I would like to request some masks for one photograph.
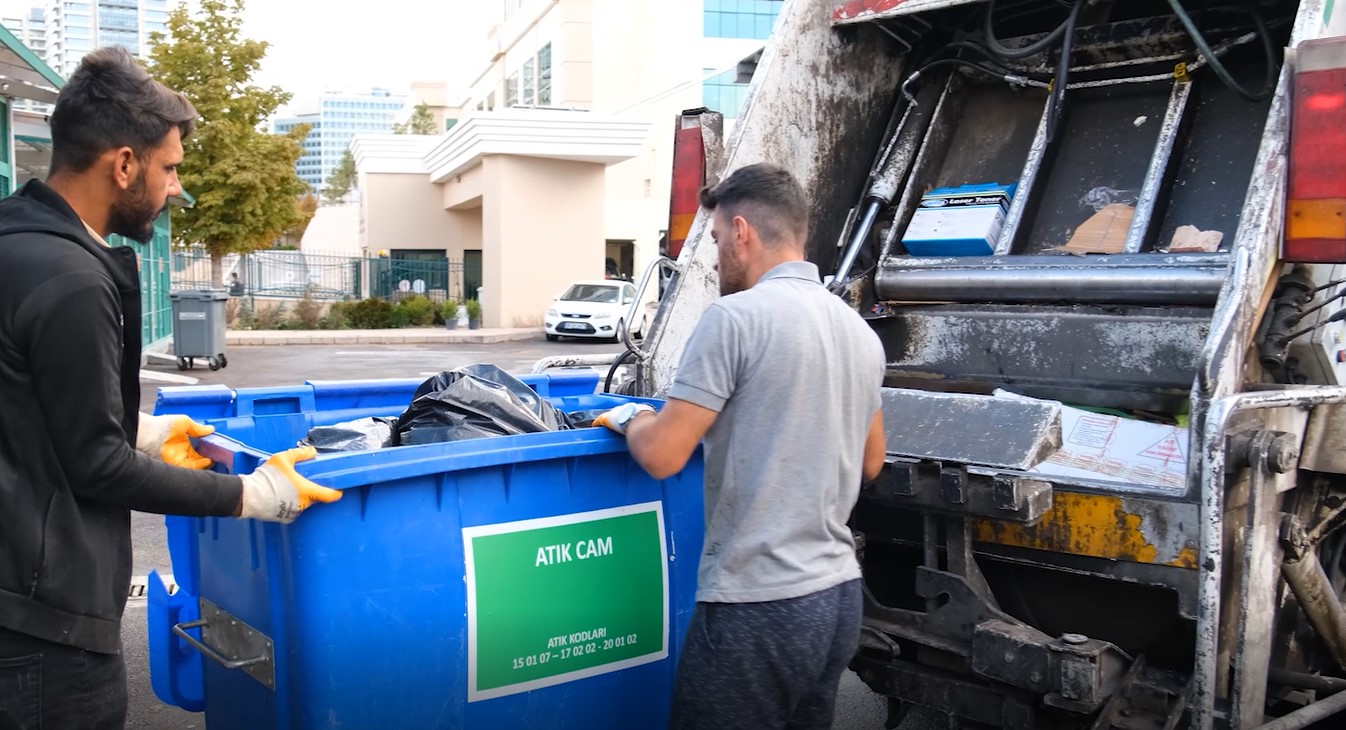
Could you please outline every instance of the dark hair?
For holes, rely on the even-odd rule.
[[[51,171],[84,172],[108,149],[130,147],[139,158],[160,144],[171,128],[177,127],[185,140],[195,128],[196,110],[186,98],[153,79],[124,47],[113,46],[99,49],[85,56],[79,66],[61,90],[49,120],[53,145]]]
[[[802,188],[792,174],[782,167],[765,162],[739,168],[714,187],[707,186],[700,191],[700,205],[710,211],[723,207],[730,216],[742,216],[757,229],[764,243],[771,246],[781,243],[792,234],[800,246],[804,246],[808,231],[808,208]]]

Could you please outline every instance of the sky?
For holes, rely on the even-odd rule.
[[[405,92],[413,81],[442,81],[465,87],[484,62],[482,49],[493,12],[498,12],[499,0],[323,0],[314,3],[291,0],[245,0],[244,33],[249,38],[267,41],[272,45],[255,81],[263,85],[277,85],[294,94],[290,111],[303,112],[323,90],[360,90],[377,86]],[[0,0],[5,14],[46,3],[42,0]]]

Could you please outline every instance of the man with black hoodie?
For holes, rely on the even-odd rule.
[[[122,728],[127,710],[126,678],[121,652],[120,623],[128,592],[131,566],[130,512],[237,517],[289,523],[315,501],[332,502],[342,495],[297,476],[293,463],[314,457],[312,448],[278,453],[255,472],[241,477],[213,473],[189,440],[212,432],[187,418],[138,414],[141,317],[137,254],[130,248],[110,248],[103,239],[113,233],[146,243],[169,198],[182,192],[175,172],[197,115],[190,102],[151,79],[124,48],[105,48],[86,56],[59,95],[50,119],[53,153],[47,182],[34,180],[0,203],[0,730],[48,728]]]

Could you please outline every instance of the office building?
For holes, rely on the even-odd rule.
[[[143,58],[148,57],[151,34],[165,31],[169,11],[168,0],[50,0],[45,9],[45,52],[42,57],[54,70],[66,77],[72,74],[85,54],[99,47],[118,45],[125,47],[134,55]]]
[[[442,135],[412,141],[361,135],[353,144],[362,187],[361,244],[369,251],[389,251],[393,258],[449,257],[480,273],[484,318],[489,326],[537,325],[550,302],[573,279],[604,277],[611,259],[622,276],[637,278],[659,253],[659,242],[668,225],[675,121],[681,111],[705,106],[726,116],[726,135],[746,98],[748,80],[739,78],[740,63],[761,51],[783,3],[779,0],[695,0],[673,3],[647,3],[624,0],[500,0],[497,22],[487,33],[479,72],[470,79],[462,101],[446,104],[464,117]]]
[[[303,145],[304,154],[296,164],[296,173],[316,192],[320,192],[348,148],[355,134],[374,134],[391,132],[396,119],[406,103],[406,97],[393,94],[386,89],[373,89],[365,93],[342,92],[323,93],[317,100],[317,111],[274,119],[272,127],[276,134],[285,134],[299,124],[308,124],[311,130]]]

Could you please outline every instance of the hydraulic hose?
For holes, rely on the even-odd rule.
[[[613,380],[618,369],[622,365],[632,356],[637,353],[632,349],[628,349],[614,361],[607,374],[604,384],[603,393],[610,393]]]
[[[1260,14],[1249,0],[1243,3],[1253,18],[1257,33],[1262,40],[1266,55],[1267,67],[1267,77],[1263,88],[1258,91],[1251,91],[1237,82],[1212,49],[1190,15],[1182,6],[1180,0],[1167,0],[1170,6],[1211,68],[1226,86],[1249,101],[1258,102],[1269,98],[1274,91],[1276,82],[1276,67],[1275,52],[1271,39],[1270,32]]]
[[[1045,36],[1032,44],[1021,48],[1012,48],[1002,45],[994,34],[994,17],[997,0],[990,0],[985,16],[984,27],[984,39],[987,49],[997,56],[1007,60],[1020,60],[1043,52],[1054,46],[1067,31],[1073,31],[1073,23],[1072,19],[1075,15],[1075,9],[1071,10],[1071,17],[1064,21]]]

